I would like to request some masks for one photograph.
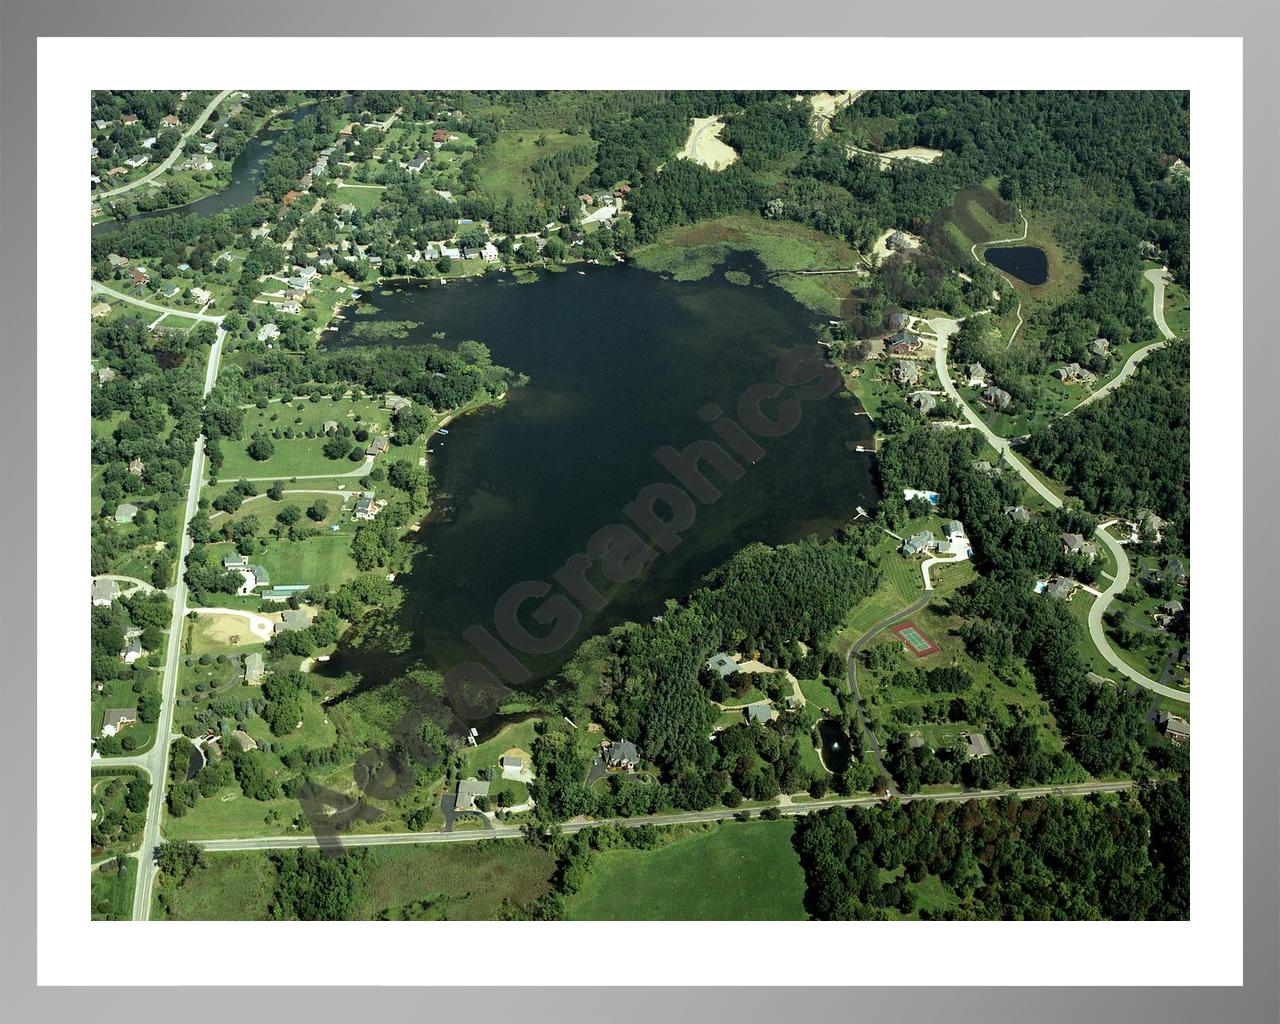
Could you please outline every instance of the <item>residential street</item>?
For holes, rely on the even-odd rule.
[[[988,800],[1011,796],[1023,799],[1047,796],[1083,796],[1093,793],[1127,792],[1138,784],[1128,780],[1056,786],[1045,786],[1014,789],[906,795],[894,797],[902,803],[917,801],[962,802],[974,799]],[[339,837],[343,846],[419,845],[521,838],[525,834],[522,826],[498,826],[492,829],[477,829],[460,832],[377,833]],[[733,820],[742,811],[722,810],[688,812],[596,821],[569,821],[558,825],[560,833],[573,833],[607,824],[627,828],[649,825],[657,826]],[[239,839],[195,841],[205,851],[260,850],[314,847],[320,845],[313,834]],[[777,806],[783,816],[796,816],[836,806],[873,806],[885,800],[879,796],[829,798]]]
[[[182,154],[184,146],[188,139],[203,126],[216,107],[233,91],[224,90],[215,96],[200,115],[181,136],[177,144],[167,158],[151,172],[138,180],[114,189],[97,193],[96,199],[106,199],[129,191],[152,181],[168,170]]]
[[[1075,409],[1081,408],[1105,396],[1132,377],[1138,366],[1148,355],[1165,347],[1168,341],[1174,338],[1174,334],[1168,326],[1164,316],[1164,301],[1165,287],[1170,277],[1169,272],[1164,268],[1147,270],[1143,276],[1153,287],[1152,306],[1152,317],[1165,340],[1154,342],[1132,353],[1116,376],[1076,405]]]
[[[104,294],[139,307],[160,313],[212,323],[221,323],[222,315],[212,315],[186,311],[160,305],[128,295],[95,281],[91,281],[91,289],[93,294]]]
[[[147,771],[152,782],[144,829],[139,849],[139,871],[134,893],[133,920],[146,920],[149,916],[155,871],[152,853],[161,840],[160,826],[164,801],[164,781],[171,735],[183,623],[187,612],[187,587],[182,577],[186,559],[191,547],[187,527],[195,513],[205,472],[204,438],[202,434],[195,442],[188,492],[183,521],[179,559],[179,577],[173,593],[173,610],[166,648],[166,658],[162,682],[160,713],[156,728],[156,739],[151,749],[135,762]],[[219,325],[215,341],[210,350],[204,390],[206,398],[212,389],[217,373],[225,333]],[[108,763],[130,763],[133,759],[103,759]]]

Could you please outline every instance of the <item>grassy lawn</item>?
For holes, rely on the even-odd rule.
[[[481,194],[501,200],[509,196],[519,202],[526,202],[531,198],[532,164],[540,158],[577,147],[594,147],[593,139],[586,135],[570,136],[562,132],[550,129],[532,128],[499,131],[498,138],[479,165],[478,190]],[[595,167],[593,159],[582,164],[580,170],[583,178]]]
[[[354,534],[354,525],[344,524],[336,534],[325,530],[318,535],[297,541],[287,540],[271,540],[265,550],[254,556],[255,562],[264,566],[269,572],[274,584],[326,584],[333,588],[358,575],[354,562],[349,558],[350,547]],[[331,509],[337,505],[337,496],[330,496]]]
[[[373,847],[367,869],[363,897],[354,915],[356,919],[425,920],[496,920],[502,913],[504,901],[524,905],[548,891],[555,860],[549,852],[518,841],[497,841],[458,845]]]
[[[389,433],[390,413],[381,408],[382,398],[343,399],[336,401],[325,397],[316,402],[303,397],[287,403],[271,403],[264,410],[256,407],[245,410],[243,440],[224,443],[224,464],[219,475],[223,481],[244,477],[281,479],[287,481],[294,476],[349,473],[363,463],[347,459],[331,460],[324,455],[323,424],[330,420],[344,422],[354,430],[363,427],[372,435]],[[264,461],[253,460],[246,452],[249,442],[255,433],[266,433],[271,439],[275,449],[272,456]],[[284,430],[292,431],[294,437],[273,437],[277,431],[283,435]],[[351,445],[364,447],[367,443],[352,439]]]
[[[923,579],[918,562],[904,558],[899,554],[900,541],[886,533],[881,533],[881,539],[872,547],[871,552],[883,577],[877,589],[850,612],[833,645],[842,655],[846,655],[856,640],[873,625],[900,609],[909,605],[924,593]],[[903,537],[926,527],[937,529],[936,525],[923,519],[911,522],[904,528]]]
[[[380,186],[369,186],[353,184],[344,184],[337,187],[332,197],[327,201],[335,206],[351,205],[363,213],[368,213],[376,209],[381,203],[385,189]]]
[[[121,869],[114,859],[92,869],[91,884],[91,920],[126,921],[131,918],[134,889],[137,871],[137,862],[128,857]]]
[[[474,747],[467,747],[464,752],[466,771],[469,775],[473,775],[482,768],[492,768],[497,775],[499,759],[504,752],[514,746],[531,754],[535,735],[535,719],[529,719],[524,721],[504,726],[493,737]]]
[[[284,797],[269,801],[256,801],[244,797],[237,787],[230,787],[210,797],[202,797],[193,808],[180,818],[166,813],[163,824],[164,837],[171,840],[186,839],[242,838],[284,834],[295,816],[301,812],[298,800]],[[269,822],[272,811],[276,812],[277,817]]]
[[[193,921],[200,920],[265,920],[275,888],[276,872],[266,853],[261,851],[236,851],[230,852],[206,853],[204,867],[193,874],[180,887],[174,888],[168,912],[157,898],[153,907],[153,916],[158,919]]]
[[[754,252],[770,272],[822,269],[851,268],[858,264],[858,254],[843,241],[815,230],[791,223],[769,220],[754,214],[736,214],[668,230],[656,241],[635,251],[635,262],[644,269],[670,274],[677,280],[699,280],[709,276],[731,251]],[[809,308],[830,315],[836,315],[856,278],[853,274],[806,277],[782,273],[773,280]]]
[[[807,918],[803,905],[805,886],[804,874],[792,845],[793,821],[730,822],[688,832],[651,851],[620,848],[598,854],[581,889],[569,900],[567,917],[572,920],[801,920]]]

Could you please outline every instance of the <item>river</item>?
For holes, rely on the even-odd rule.
[[[461,633],[476,622],[493,630],[494,604],[508,587],[522,581],[545,581],[602,526],[625,521],[622,509],[644,485],[671,479],[652,455],[664,443],[678,448],[711,435],[696,413],[709,400],[732,412],[749,385],[775,381],[775,362],[791,346],[813,343],[813,315],[778,287],[733,285],[719,272],[700,282],[679,282],[627,265],[543,275],[534,284],[518,285],[506,274],[446,285],[401,282],[391,295],[369,294],[377,314],[347,317],[328,345],[361,344],[349,336],[353,325],[383,319],[421,323],[401,345],[430,342],[434,332],[444,332],[446,346],[472,338],[489,345],[494,361],[530,375],[530,385],[514,390],[504,405],[468,415],[432,439],[433,512],[414,539],[417,550],[411,574],[400,578],[406,590],[400,623],[410,650],[395,657],[375,647],[341,647],[325,671],[361,673],[366,687],[390,678],[419,658],[440,670],[476,656]],[[664,599],[685,597],[705,573],[753,540],[776,544],[812,534],[826,535],[878,499],[873,456],[853,451],[856,444],[870,445],[874,427],[852,398],[834,397],[805,404],[800,424],[785,436],[766,442],[766,454],[737,481],[720,484],[722,499],[701,508],[678,548],[661,556],[640,579],[617,588],[606,608],[589,616],[565,649],[524,660],[542,680],[560,668],[583,638],[625,620],[645,621],[662,611]],[[737,256],[732,266],[763,279],[756,261]]]

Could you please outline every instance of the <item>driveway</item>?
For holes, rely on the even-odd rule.
[[[1116,376],[1076,405],[1075,409],[1081,408],[1107,395],[1133,376],[1139,364],[1152,353],[1166,347],[1168,341],[1174,338],[1174,334],[1168,326],[1164,316],[1164,303],[1165,289],[1170,277],[1168,270],[1164,267],[1146,271],[1143,276],[1153,286],[1152,307],[1152,317],[1165,340],[1154,342],[1132,353]]]

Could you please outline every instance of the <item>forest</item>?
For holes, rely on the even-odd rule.
[[[1082,799],[1051,797],[1020,801],[1015,798],[960,803],[917,801],[866,808],[833,808],[798,818],[795,841],[807,877],[806,907],[814,918],[825,920],[884,920],[892,914],[959,920],[1186,920],[1189,914],[1189,874],[1186,843],[1189,827],[1189,795],[1186,776],[1145,788],[1137,795],[1093,796]],[[921,907],[915,884],[934,875],[943,885],[949,907],[940,911]]]

